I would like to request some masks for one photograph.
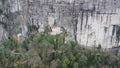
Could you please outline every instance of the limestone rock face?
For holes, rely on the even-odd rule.
[[[55,33],[55,30],[57,34],[61,32],[57,32],[57,28],[56,31],[54,27],[64,27],[64,28],[67,32],[70,35],[68,35],[71,39],[76,41],[80,44],[86,46],[94,46],[100,44],[101,44],[103,48],[111,48],[112,46],[116,46],[120,45],[120,6],[120,0],[5,0],[7,1],[6,5],[10,6],[8,7],[10,11],[9,12],[13,13],[15,16],[14,20],[19,19],[19,21],[21,24],[22,31],[20,32],[26,36],[29,30],[28,24],[29,25],[34,25],[39,28],[38,32],[45,31],[43,30],[43,26],[49,25]],[[42,27],[41,30],[40,27],[41,27]],[[58,30],[59,31],[59,28]]]
[[[7,39],[8,36],[6,31],[0,26],[0,42],[2,42]]]

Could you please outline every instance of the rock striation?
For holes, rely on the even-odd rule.
[[[25,36],[27,36],[28,32],[30,32],[31,31],[29,27],[29,26],[34,25],[39,32],[43,31],[43,27],[49,25],[52,29],[54,32],[53,32],[55,35],[55,31],[58,33],[60,33],[60,28],[63,27],[66,31],[70,39],[73,40],[77,41],[80,45],[89,46],[91,47],[96,45],[101,44],[103,48],[111,48],[111,47],[120,45],[120,3],[119,5],[120,0],[6,0],[5,5],[3,6],[1,1],[0,5],[7,8],[5,9],[7,10],[9,9],[8,13],[12,13],[15,16],[13,20],[12,20],[13,22],[16,21],[20,22],[21,33]],[[42,29],[40,29],[41,27]],[[56,27],[57,29],[55,29]],[[58,29],[58,32],[57,30]]]

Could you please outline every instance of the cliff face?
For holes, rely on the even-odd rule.
[[[6,0],[5,4],[4,5],[0,4],[2,7],[0,8],[6,7],[6,11],[7,9],[8,13],[12,13],[14,18],[11,21],[20,23],[20,26],[16,33],[22,33],[24,37],[25,36],[26,36],[29,30],[29,26],[32,25],[34,25],[40,29],[42,29],[42,27],[48,25],[53,29],[56,27],[64,28],[67,32],[69,36],[69,40],[74,40],[78,42],[80,44],[86,46],[94,46],[100,44],[105,48],[109,48],[113,46],[118,46],[120,41],[120,11],[119,13],[120,9],[119,0]],[[61,30],[59,29],[58,29],[59,32]],[[57,33],[57,29],[56,31]]]

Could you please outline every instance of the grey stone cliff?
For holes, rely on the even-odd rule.
[[[38,29],[39,32],[43,31],[43,27],[47,25],[49,25],[52,29],[53,33],[50,34],[54,34],[61,33],[60,29],[62,27],[67,31],[69,40],[73,40],[77,41],[80,45],[89,46],[94,46],[100,44],[101,44],[103,48],[111,48],[111,47],[120,45],[120,4],[120,0],[6,0],[5,5],[2,5],[2,1],[0,4],[1,8],[6,7],[6,12],[11,13],[15,16],[14,17],[11,21],[15,22],[19,22],[21,26],[18,28],[21,28],[22,29],[15,33],[20,33],[24,36],[26,36],[29,30],[29,25],[34,25],[39,28]],[[1,33],[0,37],[0,39],[2,35]],[[0,16],[1,19],[3,17],[1,16]],[[0,32],[2,32],[1,30]]]

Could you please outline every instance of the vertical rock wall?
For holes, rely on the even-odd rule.
[[[26,35],[28,31],[28,25],[35,25],[36,27],[40,27],[48,25],[52,27],[64,27],[66,30],[71,40],[75,40],[80,44],[86,46],[94,46],[100,44],[105,48],[109,48],[113,46],[118,46],[120,41],[120,9],[119,0],[7,0],[9,3],[11,12],[14,13],[18,12],[21,13],[17,15],[16,18],[20,19],[20,20],[22,31],[23,34]]]

